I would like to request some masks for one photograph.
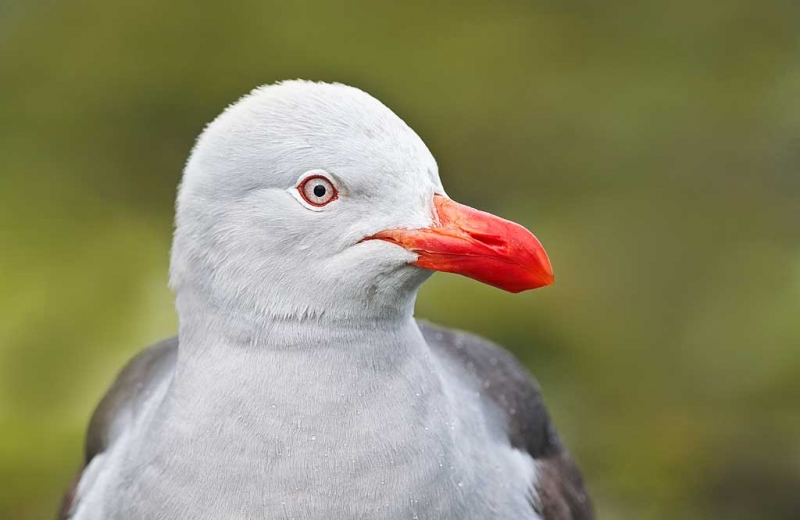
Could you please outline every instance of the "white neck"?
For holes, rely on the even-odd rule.
[[[182,465],[162,467],[162,475],[186,475],[208,461],[209,467],[223,468],[233,496],[261,493],[269,504],[279,504],[290,490],[299,489],[318,498],[339,489],[338,479],[353,478],[353,489],[372,494],[377,482],[413,489],[438,489],[443,473],[455,463],[451,447],[451,406],[438,376],[438,364],[411,315],[383,322],[337,323],[274,321],[260,326],[252,337],[218,333],[216,316],[181,325],[178,361],[164,412],[170,415],[169,426],[147,444],[172,453],[167,462]],[[272,468],[268,474],[257,469],[268,463]],[[315,502],[324,512],[325,501]],[[411,468],[398,473],[395,468]]]
[[[203,356],[209,350],[224,350],[220,354],[248,351],[281,350],[289,348],[295,351],[314,351],[328,344],[340,344],[341,348],[375,334],[398,334],[401,329],[406,333],[419,333],[413,314],[416,291],[411,291],[406,299],[395,299],[392,306],[385,305],[375,308],[365,308],[362,315],[355,316],[351,313],[341,314],[336,312],[314,313],[290,313],[278,315],[263,310],[270,305],[258,308],[240,303],[232,305],[227,301],[220,305],[212,299],[207,299],[198,291],[185,287],[177,296],[176,301],[179,317],[179,333],[181,358],[185,359],[190,355]],[[371,357],[381,354],[377,351],[362,353]]]
[[[283,422],[301,417],[322,427],[325,421],[337,421],[337,415],[329,410],[352,410],[378,403],[388,395],[408,409],[404,413],[431,401],[431,394],[442,397],[441,382],[432,373],[437,372],[436,362],[410,311],[379,319],[339,320],[326,316],[315,319],[284,319],[264,318],[256,324],[245,324],[238,314],[236,318],[207,307],[196,299],[190,303],[178,299],[181,311],[179,355],[171,391],[176,410],[194,423],[203,416],[212,423],[223,419],[233,408],[256,421],[276,420],[275,416],[263,413],[267,406],[285,404],[280,416]]]

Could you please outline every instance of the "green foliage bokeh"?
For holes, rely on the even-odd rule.
[[[797,519],[800,505],[800,4],[786,0],[679,1],[339,2],[14,0],[0,6],[0,481],[0,519],[29,520],[52,518],[61,493],[80,464],[82,436],[89,413],[118,368],[143,345],[175,332],[175,315],[166,285],[174,192],[194,138],[219,111],[255,86],[287,78],[339,81],[364,88],[390,106],[422,136],[437,157],[445,186],[453,198],[526,224],[549,251],[558,278],[555,287],[515,296],[450,275],[436,275],[419,295],[418,316],[473,331],[509,346],[539,379],[562,433],[583,467],[602,519]]]

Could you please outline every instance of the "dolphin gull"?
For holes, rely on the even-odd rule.
[[[434,158],[417,134],[383,104],[361,90],[339,84],[290,81],[259,88],[225,110],[200,136],[186,166],[179,191],[170,272],[179,319],[178,335],[143,350],[123,369],[93,415],[87,435],[85,465],[64,500],[59,518],[77,520],[299,519],[489,519],[590,520],[594,515],[578,469],[557,435],[536,383],[507,351],[479,337],[418,321],[412,316],[417,290],[434,270],[459,273],[513,293],[548,285],[554,281],[550,263],[539,241],[522,226],[451,201],[443,189]]]

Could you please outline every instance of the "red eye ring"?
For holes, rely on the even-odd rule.
[[[304,179],[297,187],[298,192],[305,202],[314,207],[322,207],[338,199],[338,191],[330,179],[322,175],[313,175]]]

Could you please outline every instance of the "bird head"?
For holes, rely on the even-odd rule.
[[[180,300],[182,293],[228,313],[246,308],[260,315],[284,319],[319,318],[387,317],[410,314],[419,285],[434,271],[457,273],[514,293],[552,284],[553,276],[549,260],[539,241],[522,226],[455,202],[447,196],[440,181],[436,161],[418,135],[387,107],[361,90],[339,84],[291,81],[258,88],[225,110],[200,136],[187,164],[178,197],[170,281]]]

